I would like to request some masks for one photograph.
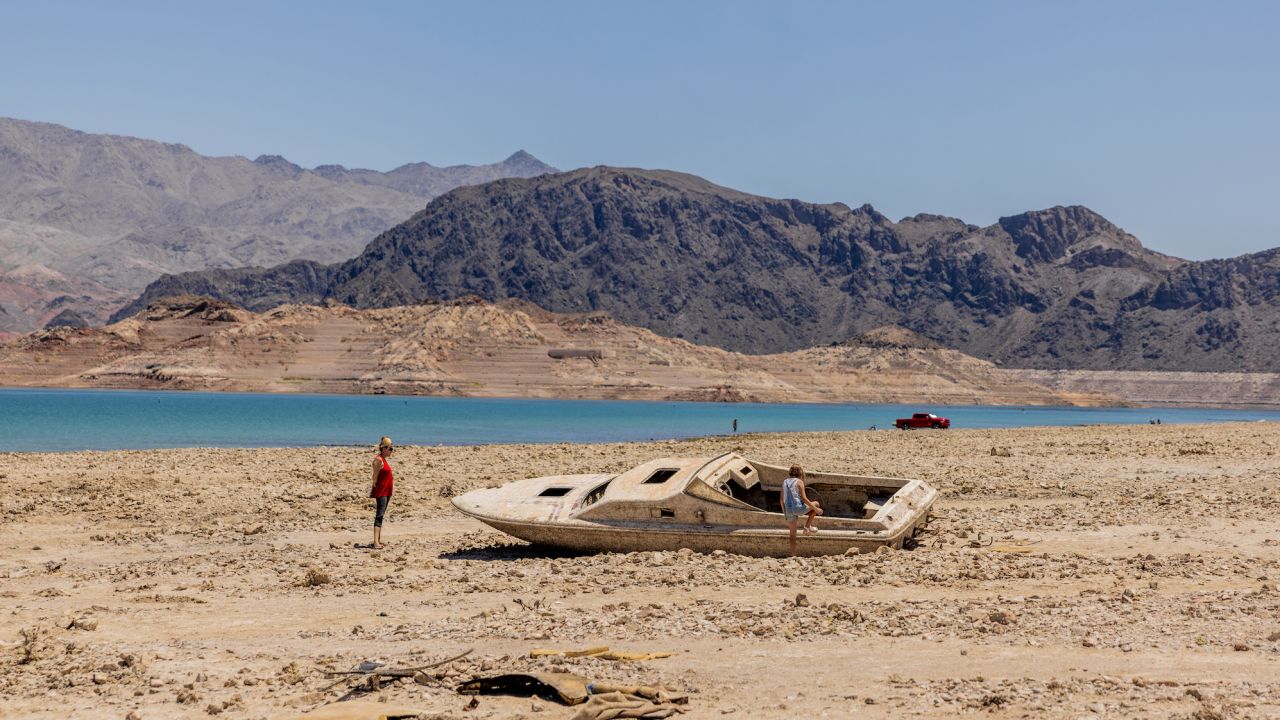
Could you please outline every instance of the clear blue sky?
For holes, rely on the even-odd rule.
[[[278,153],[304,166],[332,163],[385,170],[411,160],[443,164],[495,162],[520,147],[563,169],[602,164],[683,170],[748,192],[820,202],[871,203],[892,218],[932,211],[987,225],[999,216],[1059,204],[1088,204],[1159,251],[1190,258],[1224,257],[1280,245],[1280,2],[652,2],[65,2],[6,0],[0,6],[0,115],[187,144],[205,155]]]

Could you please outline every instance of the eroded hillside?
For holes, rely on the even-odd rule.
[[[83,387],[328,392],[671,400],[833,402],[840,401],[1023,404],[1100,404],[1102,397],[1057,392],[1015,376],[987,362],[936,346],[901,328],[883,328],[841,344],[774,355],[747,355],[663,337],[601,314],[555,314],[516,300],[495,304],[469,300],[361,311],[344,306],[291,305],[256,314],[219,301],[189,297],[156,302],[135,316],[103,328],[60,328],[38,331],[0,345],[0,368],[10,385]]]

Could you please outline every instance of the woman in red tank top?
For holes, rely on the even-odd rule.
[[[374,522],[374,538],[371,547],[375,549],[380,549],[384,546],[381,540],[381,531],[386,510],[393,492],[393,472],[388,460],[394,449],[390,438],[383,436],[380,441],[378,448],[378,455],[373,462],[373,486],[371,490],[370,497],[375,499],[376,506]]]

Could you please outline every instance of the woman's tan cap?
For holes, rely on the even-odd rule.
[[[392,441],[389,437],[383,436],[380,440],[378,446],[379,448],[390,447],[393,445]]]

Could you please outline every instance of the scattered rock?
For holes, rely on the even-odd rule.
[[[304,587],[316,587],[332,583],[332,577],[325,571],[317,567],[310,567],[299,584]]]

